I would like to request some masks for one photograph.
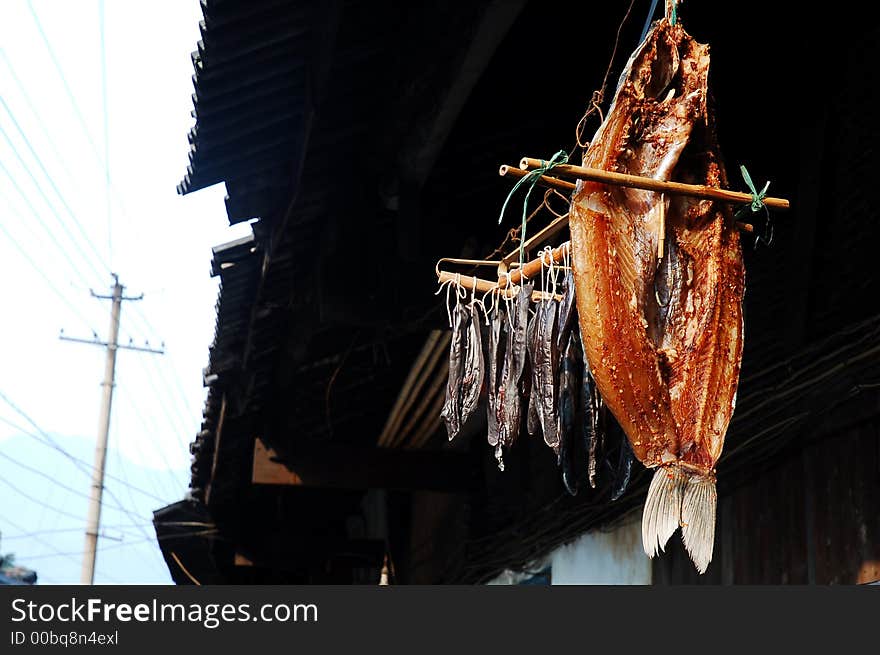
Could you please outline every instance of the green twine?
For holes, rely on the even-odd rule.
[[[520,248],[519,257],[520,265],[524,264],[524,246],[526,238],[527,216],[527,209],[530,196],[540,177],[559,165],[564,164],[568,162],[568,154],[563,150],[559,150],[549,161],[541,160],[541,165],[537,168],[531,171],[517,182],[511,190],[503,204],[498,223],[501,224],[508,204],[514,194],[521,185],[529,185],[523,204],[522,217],[522,223],[520,237]]]
[[[672,8],[670,14],[670,22],[669,20],[671,26],[675,26],[677,19],[677,6],[678,2],[677,1],[673,3]]]
[[[773,238],[773,225],[770,219],[769,211],[764,202],[769,187],[770,181],[766,182],[762,190],[759,193],[749,173],[744,165],[740,165],[740,170],[743,178],[751,193],[752,198],[750,202],[739,209],[736,214],[737,219],[744,217],[750,210],[753,214],[759,212],[763,209],[766,215],[765,234],[756,236],[755,245],[756,249],[759,242],[764,242],[768,247],[771,243]]]

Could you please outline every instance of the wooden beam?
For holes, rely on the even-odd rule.
[[[251,559],[244,555],[238,552],[236,552],[234,556],[234,565],[238,567],[239,566],[253,567],[254,563]]]
[[[209,503],[212,489],[217,467],[221,440],[226,417],[227,405],[226,394],[222,393],[221,406],[218,419],[217,424],[214,430],[214,446],[210,476],[205,489],[205,504]]]
[[[452,492],[463,492],[469,488],[471,469],[469,458],[464,454],[448,452],[436,452],[404,451],[392,449],[356,448],[333,444],[297,449],[295,454],[283,462],[276,452],[265,444],[260,437],[255,440],[252,476],[253,484],[346,489],[367,489],[428,490]]]
[[[233,565],[237,567],[248,567],[286,571],[295,571],[332,561],[339,563],[346,562],[353,566],[369,566],[380,567],[386,551],[386,543],[385,539],[356,538],[350,539],[335,537],[311,535],[306,540],[302,536],[280,535],[271,532],[260,534],[256,545],[251,544],[246,551],[235,551]]]

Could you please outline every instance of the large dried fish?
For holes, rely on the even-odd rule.
[[[716,505],[715,468],[734,405],[742,351],[742,302],[744,274],[739,238],[730,209],[719,203],[580,181],[572,201],[570,221],[577,304],[585,351],[602,398],[625,431],[638,460],[655,469],[642,520],[645,552],[654,557],[681,524],[685,546],[700,573],[705,571],[712,557]],[[720,187],[726,185],[725,172],[715,138],[711,110],[707,102],[708,47],[693,40],[680,26],[662,18],[632,56],[620,80],[614,103],[584,157],[585,166],[649,177]]]

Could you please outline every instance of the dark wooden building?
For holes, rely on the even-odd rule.
[[[623,16],[606,99],[643,29],[651,0],[587,3],[526,1],[458,2],[203,0],[202,38],[192,56],[195,71],[190,161],[178,191],[184,194],[224,182],[228,222],[252,221],[253,236],[214,248],[211,271],[220,279],[216,332],[204,376],[207,393],[202,429],[193,442],[191,497],[156,512],[156,528],[169,569],[178,583],[376,583],[387,554],[397,583],[485,582],[505,571],[532,571],[558,547],[586,533],[608,531],[641,510],[648,476],[638,471],[624,496],[611,502],[608,481],[571,498],[562,486],[552,452],[537,440],[521,437],[503,473],[497,470],[479,418],[450,444],[438,416],[444,393],[448,336],[442,299],[435,297],[434,263],[442,256],[487,257],[519,219],[512,209],[501,227],[497,216],[511,185],[497,176],[498,165],[573,147],[577,123],[604,78]],[[687,1],[680,12],[688,32],[712,47],[711,85],[718,112],[720,142],[732,175],[742,162],[777,195],[792,198],[793,212],[775,217],[773,247],[747,248],[746,342],[738,404],[718,469],[720,500],[715,558],[705,576],[697,577],[677,539],[648,572],[654,583],[855,583],[880,579],[880,275],[875,256],[880,230],[872,200],[880,137],[875,121],[877,23],[854,7],[845,16],[777,3]]]

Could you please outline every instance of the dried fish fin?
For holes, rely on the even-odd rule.
[[[681,513],[682,540],[690,557],[700,574],[705,572],[713,556],[717,502],[716,482],[714,477],[693,475],[689,478],[684,488]]]
[[[642,525],[643,546],[646,554],[652,558],[664,550],[667,542],[679,527],[680,522],[684,487],[688,478],[677,466],[657,468],[649,488],[643,514]]]

